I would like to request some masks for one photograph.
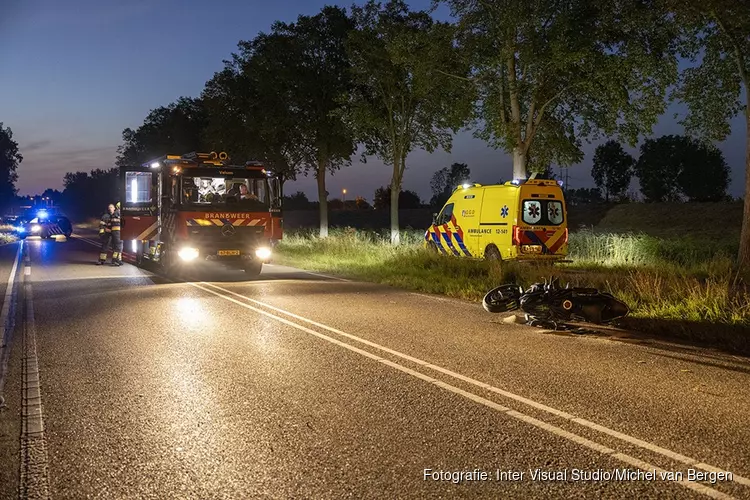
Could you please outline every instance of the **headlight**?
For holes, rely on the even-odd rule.
[[[270,258],[272,253],[270,248],[266,247],[263,247],[256,249],[255,253],[258,258],[262,260],[266,260]]]
[[[196,259],[199,255],[198,249],[189,247],[183,247],[178,251],[178,255],[182,260],[186,261],[190,261]]]
[[[41,231],[41,226],[39,225],[34,225],[31,227],[31,231],[35,233]]]

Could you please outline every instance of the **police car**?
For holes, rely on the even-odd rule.
[[[66,216],[50,214],[45,210],[40,210],[31,218],[20,218],[14,227],[15,233],[20,239],[24,239],[29,236],[38,236],[43,239],[53,238],[57,235],[63,235],[68,239],[72,233],[72,224]]]

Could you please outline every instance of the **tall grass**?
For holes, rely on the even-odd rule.
[[[362,231],[346,228],[331,231],[329,238],[319,239],[314,231],[295,232],[286,236],[278,248],[278,260],[282,263],[417,290],[479,301],[487,290],[502,283],[515,282],[525,286],[552,275],[572,285],[593,286],[612,293],[626,301],[635,317],[654,318],[740,325],[750,325],[750,300],[733,273],[731,256],[737,246],[732,242],[683,240],[664,240],[643,235],[598,234],[588,231],[573,233],[570,238],[570,256],[575,263],[553,267],[505,262],[501,264],[446,256],[430,253],[422,248],[424,231],[403,231],[401,246],[391,246],[388,232]]]
[[[17,240],[13,233],[13,226],[7,225],[0,225],[0,244],[8,243]]]

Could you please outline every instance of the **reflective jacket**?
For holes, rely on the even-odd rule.
[[[99,234],[102,235],[106,233],[110,233],[111,231],[110,223],[112,216],[108,212],[101,216],[99,227]]]
[[[114,212],[110,217],[109,222],[109,227],[111,232],[120,232],[121,228],[121,218],[119,209]]]

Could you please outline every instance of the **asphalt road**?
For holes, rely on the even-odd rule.
[[[15,325],[4,383],[5,408],[0,412],[0,497],[103,498],[459,498],[750,498],[750,362],[745,359],[663,343],[627,341],[587,335],[561,335],[503,321],[475,304],[327,277],[280,266],[267,266],[258,280],[247,281],[243,273],[218,269],[185,274],[176,282],[128,264],[119,268],[94,266],[98,250],[82,237],[64,241],[27,240],[19,254],[17,245],[0,246],[0,297],[17,257]],[[732,480],[693,480],[688,471],[731,471]],[[540,480],[535,471],[568,475],[564,479]],[[682,482],[666,475],[682,471]]]

